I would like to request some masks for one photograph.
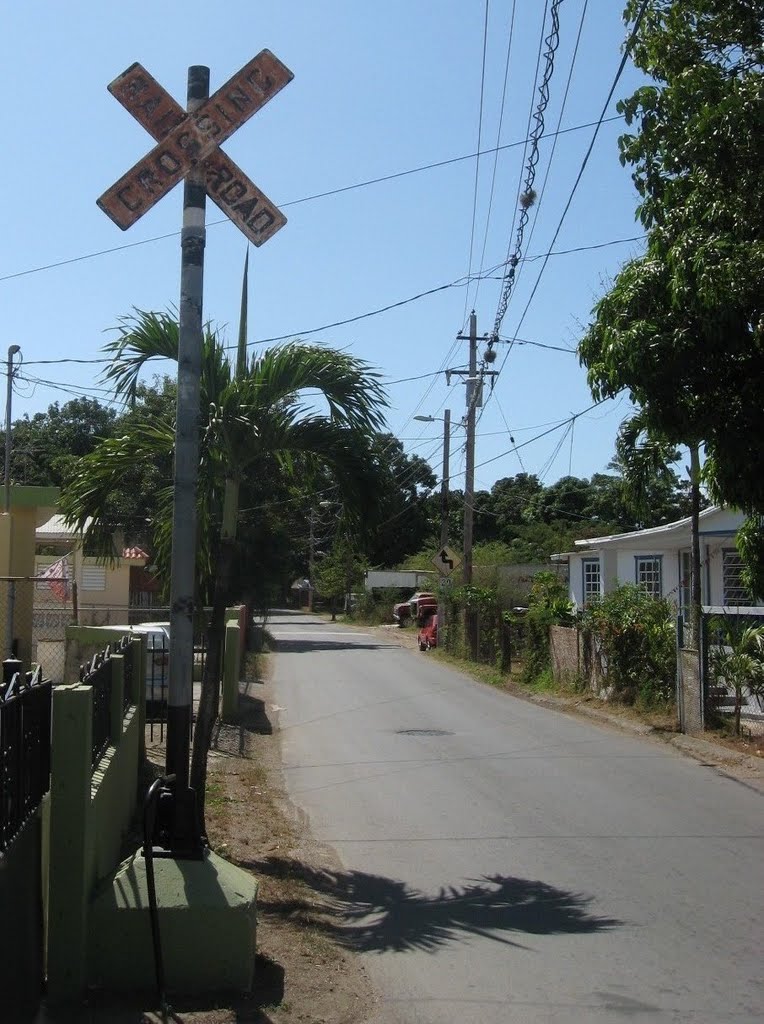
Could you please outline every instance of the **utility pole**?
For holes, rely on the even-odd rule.
[[[4,490],[4,510],[7,514],[10,510],[10,470],[11,448],[11,421],[12,399],[12,386],[14,373],[13,358],[20,350],[19,344],[9,345],[7,356],[7,384],[5,430]]]
[[[199,459],[199,439],[198,432],[203,331],[202,311],[206,197],[204,169],[196,166],[186,176],[184,186],[178,364],[170,600],[170,643],[166,765],[167,773],[175,775],[175,789],[179,805],[189,791],[189,757],[192,708],[197,530],[196,497]],[[192,66],[188,68],[187,111],[192,114],[209,96],[209,67]]]
[[[456,339],[469,341],[469,357],[468,370],[454,369],[445,370],[447,377],[454,374],[466,377],[466,468],[465,477],[462,575],[464,584],[471,584],[473,572],[473,534],[474,500],[475,437],[476,410],[482,403],[482,385],[485,377],[496,378],[499,372],[487,370],[482,366],[478,374],[477,361],[477,340],[488,341],[488,335],[484,335],[479,339],[477,333],[477,318],[474,310],[470,314],[469,335],[458,334]]]
[[[448,517],[449,492],[450,433],[450,409],[445,409],[444,416],[443,459],[441,490],[441,530],[440,541],[441,549],[447,547],[449,530]]]
[[[466,390],[467,413],[466,420],[466,463],[464,507],[463,566],[463,582],[468,585],[472,583],[474,487],[475,435],[476,406],[480,398],[477,377],[477,319],[474,309],[470,316],[469,341],[469,367]]]
[[[309,524],[309,547],[308,570],[308,580],[309,584],[308,597],[308,610],[312,612],[313,606],[313,590],[314,582],[313,582],[315,558],[315,509],[311,505]]]
[[[8,347],[7,360],[7,384],[5,430],[4,491],[4,512],[9,516],[8,529],[9,573],[10,571],[10,559],[13,548],[13,520],[10,516],[10,467],[12,438],[11,437],[12,388],[14,372],[13,358],[20,350],[19,344],[14,344]],[[11,580],[6,585],[6,648],[8,658],[13,658],[14,610],[15,602],[15,582]]]

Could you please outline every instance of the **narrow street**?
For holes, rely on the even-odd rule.
[[[314,837],[335,849],[345,869],[334,892],[340,935],[348,947],[362,952],[380,997],[373,1024],[565,1024],[635,1020],[650,1022],[750,1022],[760,1019],[764,1002],[761,961],[764,932],[764,794],[680,755],[672,748],[511,698],[444,666],[431,657],[401,648],[374,630],[363,632],[294,612],[274,612],[267,626],[277,642],[273,676],[289,797],[308,815]]]

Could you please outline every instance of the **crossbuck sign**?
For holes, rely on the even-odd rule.
[[[207,194],[256,246],[263,244],[287,222],[284,215],[218,146],[294,78],[292,72],[268,50],[264,49],[192,113],[187,113],[139,63],[135,63],[108,86],[109,91],[130,112],[158,143],[150,152],[97,200],[98,206],[124,231],[133,224],[192,170],[202,169]]]

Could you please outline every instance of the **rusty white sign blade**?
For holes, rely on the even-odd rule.
[[[261,245],[286,224],[286,217],[223,151],[217,149],[203,163],[206,190],[209,196],[256,246]],[[109,86],[109,90],[135,117],[157,142],[161,141],[173,128],[188,116],[170,94],[137,62],[129,68]]]
[[[286,224],[286,217],[222,150],[217,150],[204,160],[205,184],[207,194],[256,246],[261,245]]]
[[[292,72],[268,50],[263,50],[192,114],[185,113],[182,120],[176,121],[177,111],[166,103],[169,97],[150,76],[142,81],[139,73],[140,65],[134,65],[110,84],[109,89],[128,110],[153,134],[163,131],[163,136],[156,146],[97,200],[99,206],[123,231],[131,226],[165,195],[191,170],[197,167],[229,137],[293,78]]]

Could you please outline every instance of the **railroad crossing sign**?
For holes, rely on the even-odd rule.
[[[293,73],[268,50],[264,49],[192,113],[187,113],[139,63],[135,63],[112,82],[107,88],[158,143],[151,151],[97,200],[98,206],[124,231],[133,224],[192,170],[202,170],[207,194],[256,246],[263,244],[287,222],[284,215],[218,146],[228,138],[293,78]]]
[[[461,564],[461,559],[451,548],[443,546],[437,553],[432,560],[438,571],[443,576],[448,576],[456,568]]]

